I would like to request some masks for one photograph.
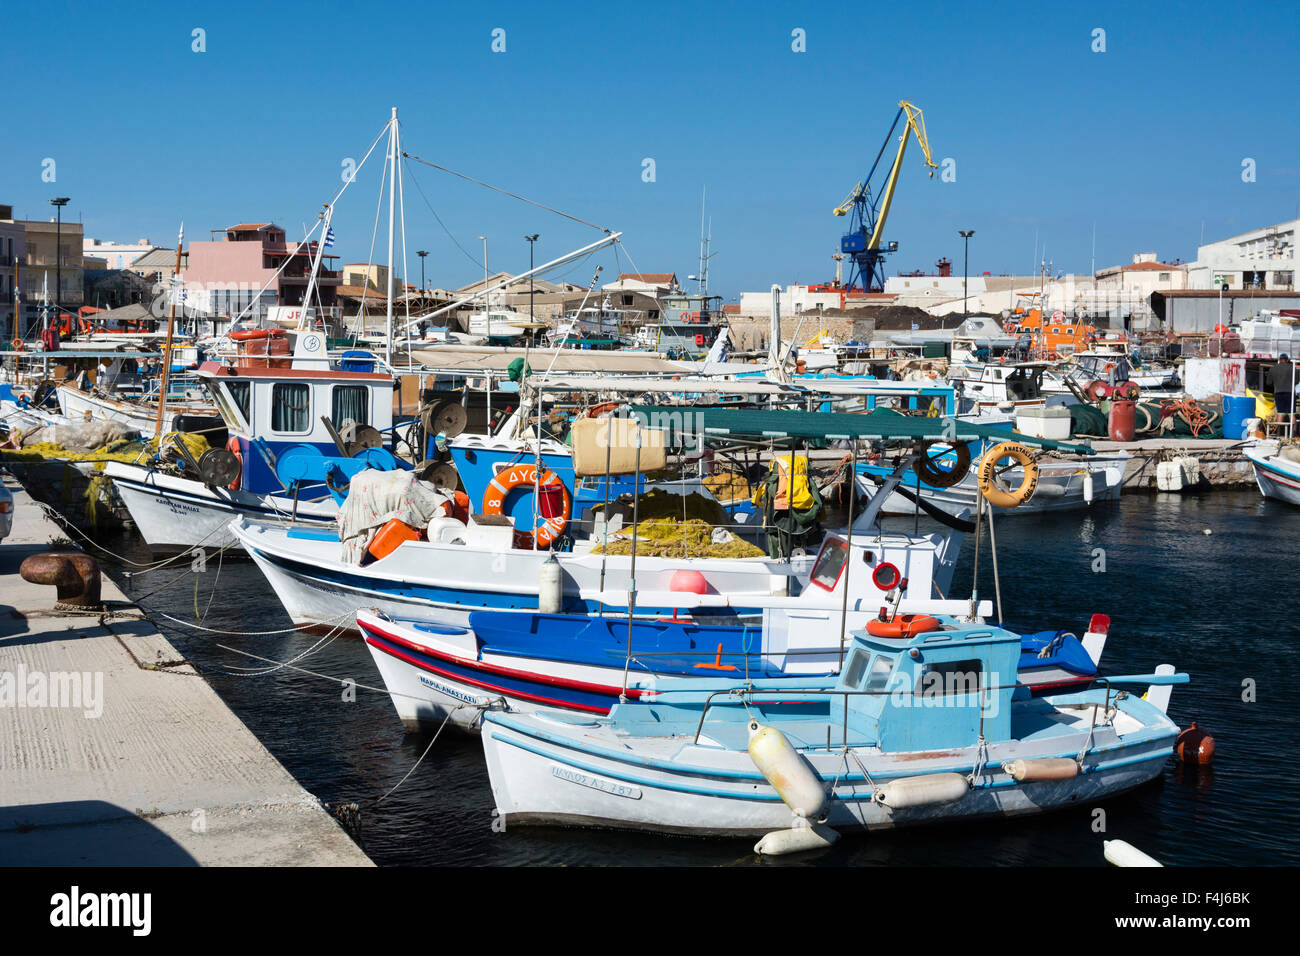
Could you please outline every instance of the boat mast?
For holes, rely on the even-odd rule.
[[[163,365],[155,428],[155,439],[159,439],[162,433],[170,373],[176,306],[177,291],[175,279],[181,270],[181,262],[183,242],[183,221],[178,235],[175,268],[172,278],[172,291],[163,356]]]
[[[392,107],[389,132],[389,159],[390,165],[388,240],[388,264],[386,318],[386,364],[391,368],[392,359],[394,268],[395,191],[397,174],[398,140],[397,107]]]

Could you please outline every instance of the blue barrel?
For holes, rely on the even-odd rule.
[[[1244,439],[1244,424],[1246,420],[1255,417],[1255,398],[1250,396],[1239,397],[1223,395],[1223,434],[1225,439]]]

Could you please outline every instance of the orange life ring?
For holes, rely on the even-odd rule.
[[[24,351],[24,339],[16,337],[12,340],[11,345],[14,351]]]
[[[595,418],[604,413],[618,408],[624,403],[620,402],[604,402],[591,407],[586,413],[586,417],[591,418]]]
[[[558,539],[567,525],[571,512],[571,500],[567,488],[554,472],[544,468],[539,477],[536,465],[517,464],[504,469],[493,478],[485,492],[482,505],[482,513],[486,515],[502,515],[505,503],[511,492],[520,487],[558,487],[562,495],[563,505],[560,514],[545,518],[532,533],[537,547],[549,547]],[[521,530],[520,535],[529,534]],[[539,507],[538,517],[542,518]]]
[[[241,486],[242,473],[243,469],[243,459],[241,446],[239,440],[236,436],[230,435],[226,444],[226,449],[231,452],[240,463],[240,472],[228,486],[229,490],[239,490]]]
[[[875,637],[898,638],[906,639],[914,635],[935,631],[941,627],[940,622],[932,616],[916,614],[897,614],[889,620],[872,619],[867,624],[867,632]]]

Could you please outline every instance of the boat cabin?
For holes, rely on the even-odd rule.
[[[374,360],[352,359],[334,365],[326,356],[324,336],[314,332],[298,334],[295,351],[291,358],[274,343],[282,337],[271,335],[265,348],[254,347],[251,354],[244,350],[231,363],[203,362],[197,372],[227,426],[230,437],[228,448],[243,460],[242,489],[258,492],[283,490],[271,464],[286,450],[295,445],[310,444],[326,455],[338,455],[338,449],[323,417],[339,432],[349,423],[370,426],[382,432],[392,428],[393,375],[374,369]]]
[[[831,706],[831,724],[845,726],[850,746],[874,745],[888,753],[930,751],[970,747],[981,734],[989,741],[1007,740],[1011,733],[1011,700],[1016,691],[1021,642],[1019,635],[997,627],[961,624],[948,617],[929,618],[928,630],[905,637],[874,636],[869,627],[855,633]]]

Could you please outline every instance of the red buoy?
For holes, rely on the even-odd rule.
[[[1215,739],[1198,728],[1197,724],[1194,720],[1190,727],[1179,734],[1175,744],[1175,752],[1179,761],[1189,764],[1208,765],[1212,763],[1215,750]]]
[[[695,570],[682,569],[674,572],[670,580],[670,591],[684,593],[705,594],[709,593],[709,585],[703,574]]]

